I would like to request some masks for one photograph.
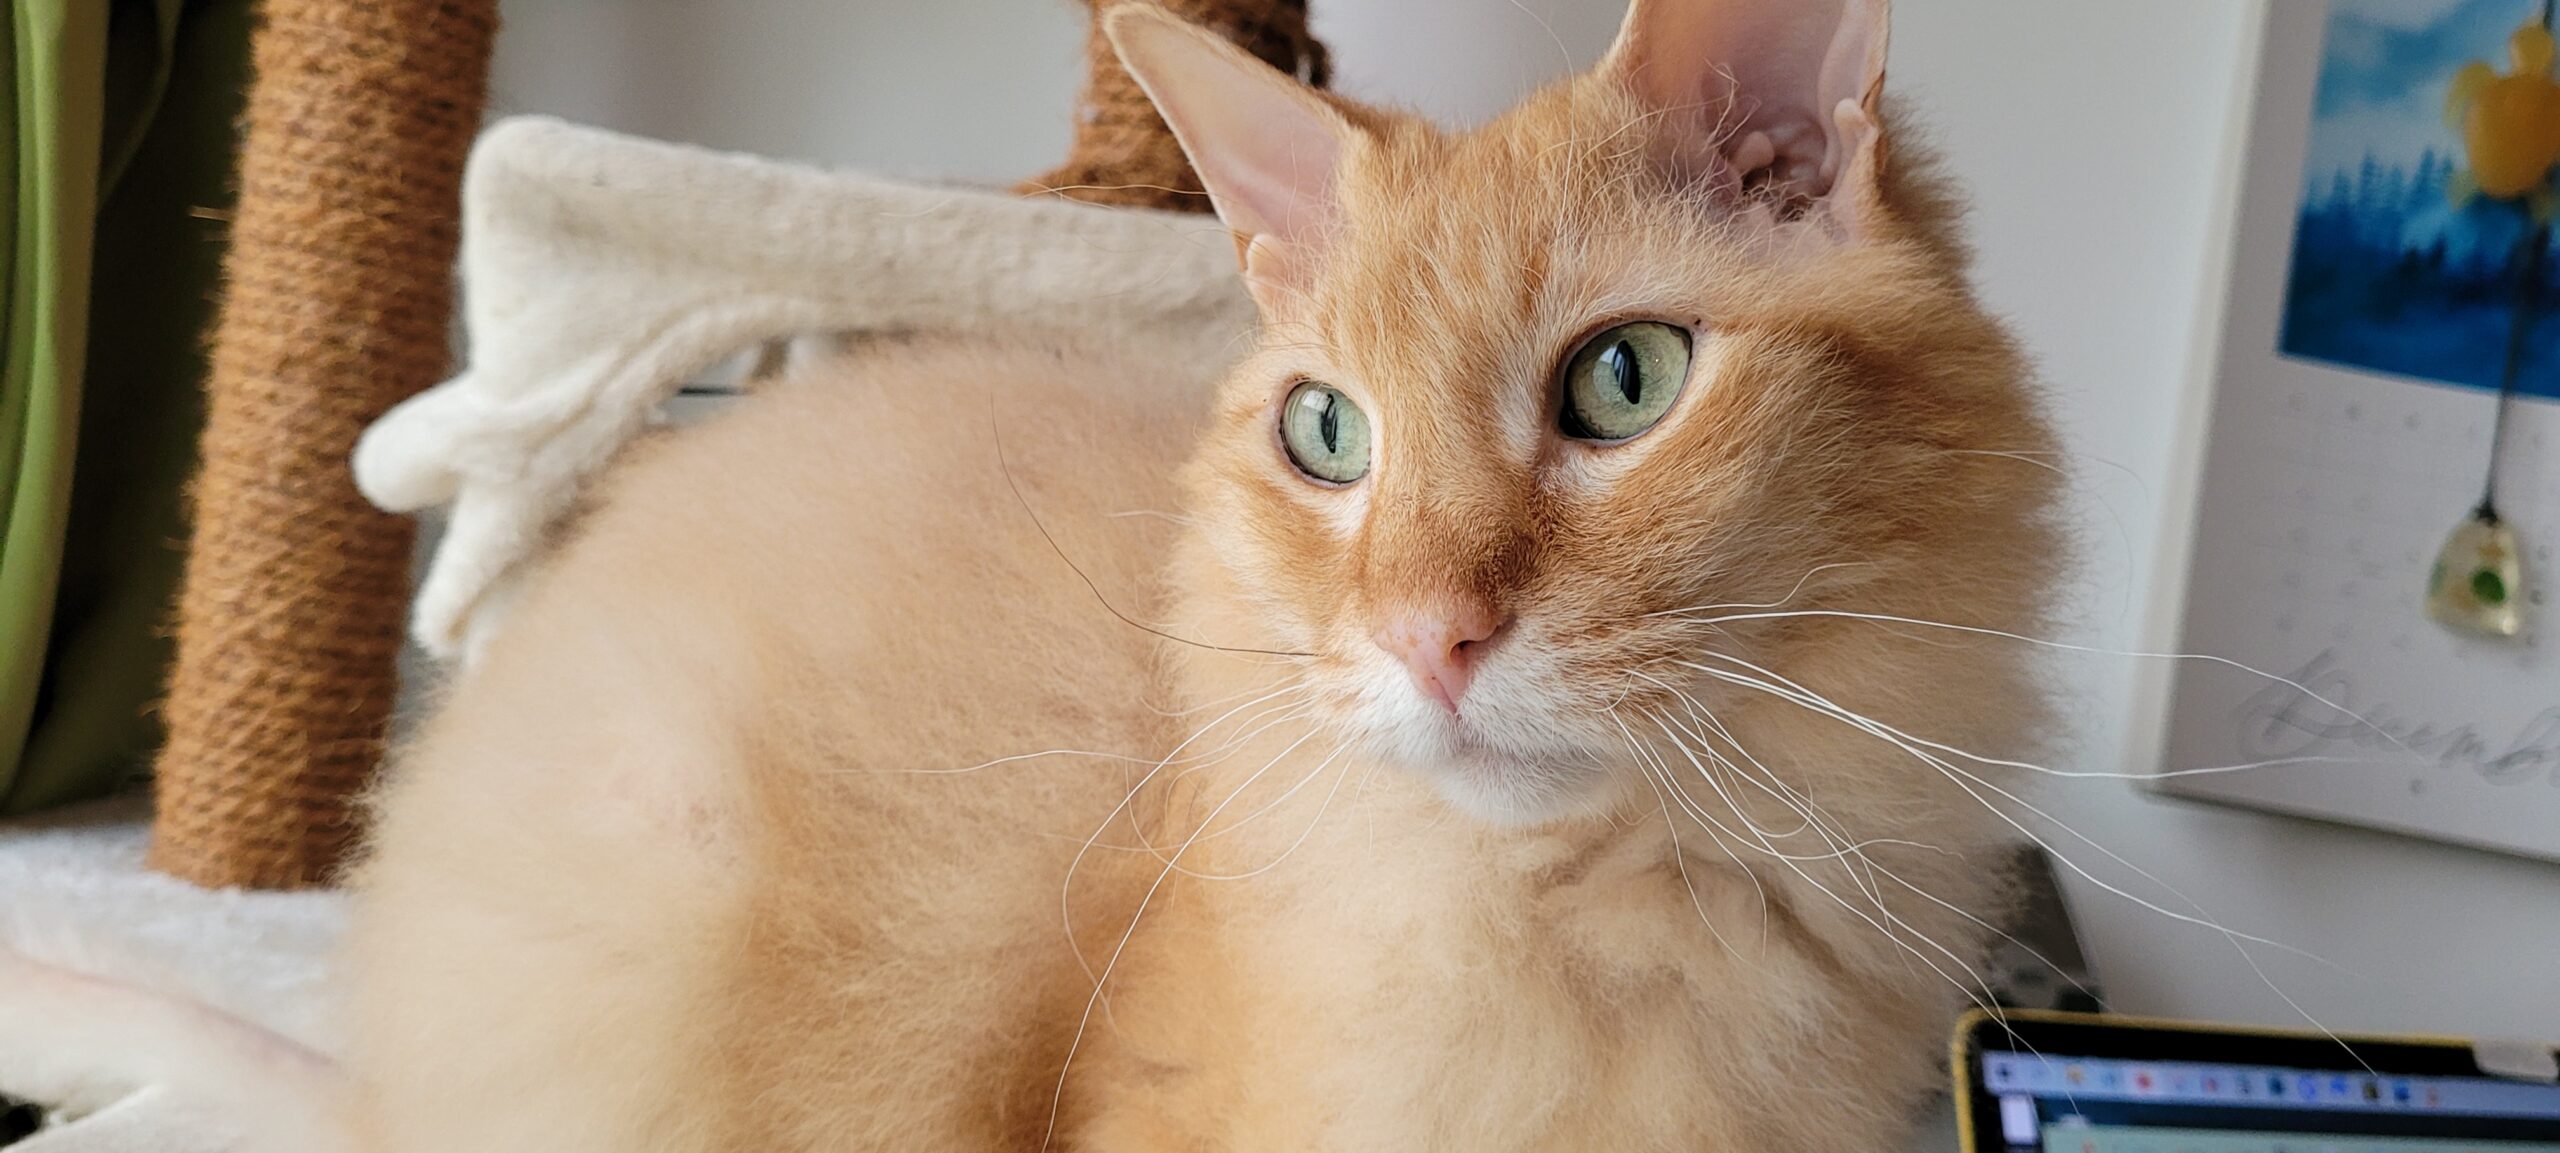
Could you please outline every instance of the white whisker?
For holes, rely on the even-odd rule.
[[[1747,773],[1737,775],[1777,797],[1796,810],[1807,823],[1825,831],[1826,840],[1836,844],[1847,839],[1845,828],[1833,831],[1820,815],[1820,806],[1790,787],[1772,770],[1762,763],[1707,710],[1688,694],[1674,686],[1655,680],[1666,690],[1679,699],[1764,776],[1769,779],[1764,783]],[[2094,995],[2085,985],[2070,976],[2041,952],[1981,917],[1939,897],[1878,862],[1862,850],[1865,845],[1893,845],[1946,853],[1944,848],[1888,838],[1860,840],[1853,848],[1860,865],[1872,874],[1879,874],[1917,895],[2016,946],[2061,976],[2084,994]],[[1896,924],[1909,929],[1916,935],[1925,936],[1885,906],[1879,893],[1869,888],[1868,893],[1880,911]],[[1967,965],[1968,971],[1982,983],[1986,997],[1975,1001],[1991,1000],[1987,981]],[[1990,1017],[2006,1026],[2006,1017],[1995,1008],[1988,1011]],[[1944,954],[1950,951],[1932,939],[1930,944]],[[1720,761],[1711,748],[1705,751]],[[2025,1044],[2012,1030],[2012,1037]]]
[[[1763,692],[1874,735],[1942,773],[1998,818],[2029,839],[2067,869],[2104,890],[2167,918],[2211,930],[2228,940],[2265,985],[2316,1030],[2353,1053],[2353,1048],[2272,981],[2242,941],[2290,952],[2327,966],[2327,959],[2275,940],[2233,930],[2204,916],[2192,916],[2169,909],[2100,878],[1994,804],[1975,787],[1995,793],[2201,912],[2202,907],[2187,895],[2017,794],[1899,737],[1886,726],[1844,708],[1801,686],[1782,687],[1762,679],[1683,661],[1685,666],[1725,682]]]
[[[1670,798],[1662,791],[1667,788],[1681,796],[1682,808],[1689,809],[1694,803],[1672,783],[1668,766],[1658,755],[1648,751],[1613,709],[1610,715],[1619,728],[1631,752],[1636,754],[1640,771],[1648,771],[1648,782],[1663,805],[1666,821],[1672,821],[1671,834],[1675,859],[1694,906],[1699,902],[1679,851],[1676,823],[1670,810]],[[1710,822],[1702,822],[1701,827],[1752,884],[1761,913],[1762,928],[1761,935],[1764,951],[1768,938],[1769,902],[1767,892],[1757,873],[1744,863]],[[1732,948],[1699,906],[1698,911],[1703,921],[1707,919],[1710,932],[1731,952]],[[1645,763],[1649,758],[1653,766],[1648,770]]]
[[[1069,948],[1089,978],[1099,980],[1074,942],[1072,889],[1077,872],[1094,842],[1129,809],[1130,805],[1159,773],[1195,741],[1238,713],[1286,695],[1304,691],[1302,686],[1291,684],[1264,694],[1232,708],[1175,745],[1160,762],[1141,777],[1095,828],[1093,833],[1070,861],[1061,884],[1060,901],[1061,923]]]
[[[1833,618],[1908,625],[2005,639],[2061,651],[2136,659],[2201,662],[2226,667],[2287,687],[2357,722],[2405,751],[2416,753],[2397,737],[2356,712],[2320,694],[2296,680],[2215,654],[2122,650],[2051,640],[1987,627],[1956,624],[1895,615],[1844,610],[1813,609],[1726,614],[1704,619],[1698,623],[1720,624],[1751,620],[1801,618]],[[1704,610],[1674,610],[1681,613]]]
[[[1691,606],[1685,608],[1664,610],[1642,614],[1643,619],[1729,609],[1745,609],[1749,610],[1782,608],[1800,594],[1815,575],[1828,570],[1840,568],[1863,567],[1865,562],[1833,562],[1815,566],[1804,575],[1787,594],[1775,601],[1763,602],[1731,602],[1719,604]]]
[[[1655,771],[1644,767],[1639,759],[1639,768],[1656,795],[1671,843],[1673,861],[1686,893],[1703,926],[1727,953],[1756,971],[1760,969],[1731,944],[1707,913],[1687,869],[1677,830],[1677,821],[1672,812],[1670,801],[1664,792],[1665,782],[1656,779]],[[1766,928],[1766,897],[1764,891],[1761,896],[1764,922],[1762,940],[1764,954],[1768,934]],[[1627,731],[1627,741],[1631,754],[1638,746],[1632,732]],[[1719,847],[1731,857],[1733,852],[1718,839]],[[1758,878],[1752,877],[1755,889],[1759,886]],[[1622,731],[1626,731],[1623,720],[1618,720]],[[1734,860],[1740,866],[1738,855]]]
[[[1350,767],[1346,764],[1342,771],[1336,774],[1334,784],[1308,825],[1291,844],[1271,861],[1244,872],[1232,874],[1211,874],[1186,870],[1187,875],[1206,880],[1230,881],[1247,879],[1269,871],[1288,859],[1310,838],[1350,775]],[[1297,784],[1292,786],[1279,800],[1284,800],[1317,776],[1338,758],[1347,746],[1339,745]],[[1209,834],[1203,840],[1217,836],[1248,823],[1279,802],[1275,801],[1231,826]]]
[[[1268,771],[1314,735],[1311,731],[1286,747],[1224,797],[1200,821],[1188,839],[1173,854],[1143,894],[1101,971],[1093,975],[1094,987],[1080,1015],[1078,1024],[1062,1061],[1042,1146],[1045,1151],[1054,1140],[1067,1078],[1097,1006],[1101,1003],[1110,979],[1142,919],[1166,880],[1174,875],[1179,861],[1225,809],[1254,785]]]
[[[1791,855],[1777,852],[1764,841],[1761,847],[1790,871],[1938,975],[1984,1011],[1996,1015],[1993,999],[1988,996],[1988,981],[1962,957],[1893,914],[1871,893],[1867,893],[1885,919],[1881,922],[1806,871]],[[1674,731],[1661,716],[1652,716],[1656,724],[1709,783],[1739,816],[1741,809],[1697,760],[1695,752],[1677,738]],[[1894,929],[1905,929],[1921,942],[1948,958],[1975,980],[1974,986],[1959,980]],[[1844,855],[1836,854],[1822,859],[1845,859]],[[1974,991],[1977,985],[1983,990],[1979,995]]]

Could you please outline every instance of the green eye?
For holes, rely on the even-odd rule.
[[[1611,328],[1594,336],[1572,355],[1565,367],[1559,425],[1565,435],[1584,440],[1615,441],[1633,437],[1650,429],[1666,413],[1687,379],[1691,340],[1686,329],[1657,322],[1635,322]]]
[[[1369,469],[1371,441],[1370,428],[1365,414],[1349,397],[1327,385],[1308,381],[1295,387],[1284,404],[1281,431],[1285,449],[1295,466],[1310,477],[1336,484],[1348,484],[1361,478]]]

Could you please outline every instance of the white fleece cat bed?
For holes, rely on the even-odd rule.
[[[414,637],[438,657],[466,656],[496,621],[515,578],[586,484],[686,381],[739,352],[809,334],[950,333],[1145,342],[1211,367],[1240,351],[1253,320],[1229,232],[1211,217],[917,186],[630,137],[529,116],[495,124],[476,146],[465,181],[461,267],[470,362],[461,375],[396,407],[366,433],[353,460],[360,489],[388,512],[447,509],[447,529],[413,605]]]
[[[205,890],[145,869],[146,808],[138,798],[0,825],[0,980],[23,987],[51,976],[13,970],[19,954],[221,1010],[326,1054],[335,1048],[328,997],[328,959],[345,925],[344,898],[332,892],[262,893]],[[155,1080],[153,1066],[166,1052],[139,1052],[106,1058],[57,1045],[11,1045],[45,1032],[26,1004],[0,999],[0,1092],[58,1108],[60,1123],[8,1148],[9,1153],[216,1153],[236,1147],[238,1127],[216,1103],[191,1102]]]

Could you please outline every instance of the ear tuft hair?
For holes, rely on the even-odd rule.
[[[1853,232],[1880,207],[1882,150],[1880,110],[1889,22],[1888,0],[1635,0],[1604,66],[1666,122],[1667,160],[1688,175],[1743,192],[1759,191],[1802,206],[1828,201]]]

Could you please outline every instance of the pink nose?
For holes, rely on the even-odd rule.
[[[1388,612],[1372,634],[1377,644],[1404,664],[1420,692],[1455,714],[1472,678],[1473,669],[1484,643],[1496,635],[1507,622],[1507,615],[1480,599],[1472,598],[1457,602],[1443,602]]]

